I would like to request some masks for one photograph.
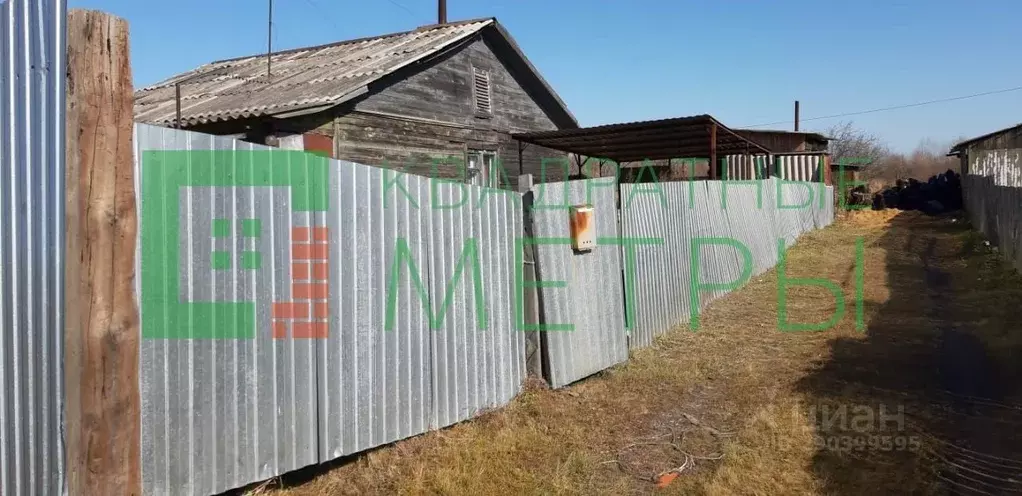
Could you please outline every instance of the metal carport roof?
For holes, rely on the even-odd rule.
[[[514,138],[522,142],[586,156],[613,160],[617,163],[678,158],[715,158],[719,155],[738,154],[766,154],[771,152],[764,147],[739,135],[709,115],[704,115],[606,125],[583,128],[513,134]]]

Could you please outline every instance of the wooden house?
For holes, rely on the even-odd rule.
[[[411,31],[291,50],[213,62],[136,92],[135,115],[138,122],[236,137],[242,140],[284,148],[318,151],[339,159],[437,177],[456,178],[483,185],[514,188],[518,174],[531,173],[539,178],[543,160],[547,157],[545,180],[562,180],[569,172],[553,165],[566,154],[534,145],[520,152],[512,133],[578,128],[577,122],[562,101],[495,18],[425,26]]]

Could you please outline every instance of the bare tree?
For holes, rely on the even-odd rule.
[[[934,175],[942,173],[948,170],[958,171],[960,163],[957,158],[946,156],[947,150],[956,142],[942,142],[929,138],[922,140],[916,148],[907,158],[909,165],[909,176],[924,180]]]
[[[864,130],[855,127],[851,121],[845,121],[832,126],[823,132],[831,139],[829,149],[833,163],[853,163],[873,165],[880,165],[883,159],[890,154],[889,149],[879,137]]]

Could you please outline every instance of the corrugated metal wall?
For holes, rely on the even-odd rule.
[[[827,155],[819,153],[800,153],[798,154],[779,154],[773,156],[775,171],[779,178],[790,181],[823,182],[824,166]]]
[[[65,5],[64,0],[11,0],[0,4],[0,206],[0,495],[59,494],[63,489],[64,452],[61,435],[63,370],[62,359],[63,320],[64,188],[64,143]]]
[[[535,200],[532,213],[536,252],[537,280],[548,286],[538,289],[543,322],[552,329],[545,332],[544,361],[549,367],[549,381],[552,387],[561,387],[626,360],[628,356],[627,339],[625,327],[622,252],[620,245],[610,240],[620,238],[613,179],[604,179],[538,184],[532,190]],[[588,204],[594,206],[595,234],[598,244],[591,252],[575,253],[570,244],[570,227],[569,206]],[[572,329],[552,330],[556,325],[570,325]],[[562,282],[562,287],[549,286]]]
[[[659,184],[665,194],[634,194],[633,190],[644,185],[622,184],[621,198],[635,197],[632,202],[622,201],[622,233],[624,237],[663,238],[663,246],[643,246],[638,248],[633,278],[636,304],[635,323],[630,333],[629,345],[633,348],[649,346],[656,337],[688,321],[691,317],[693,239],[704,238],[696,271],[701,283],[724,284],[740,279],[744,257],[739,249],[721,240],[735,240],[748,248],[752,258],[753,276],[767,271],[777,263],[777,239],[784,239],[788,247],[802,234],[833,222],[833,188],[815,184],[786,184],[780,188],[781,202],[777,198],[779,180],[773,178],[761,182],[761,189],[753,185],[727,185],[722,181],[676,182]],[[699,292],[697,306],[701,311],[712,300],[726,294],[727,290],[716,289]],[[762,203],[756,197],[762,193]]]
[[[517,193],[454,185],[342,161],[318,159],[297,151],[252,154],[252,173],[242,169],[245,152],[267,148],[210,135],[136,125],[136,140],[140,165],[141,231],[138,288],[143,329],[141,360],[143,483],[151,494],[211,494],[451,424],[506,403],[519,392],[524,379],[524,335],[514,328],[514,238],[521,229],[521,197]],[[187,167],[177,167],[145,150],[190,150]],[[215,152],[205,150],[239,150],[226,171],[210,172]],[[435,314],[450,297],[445,316],[434,331],[419,295],[428,298]],[[158,336],[153,330],[169,330],[177,318],[188,332],[221,339],[187,338],[194,334]],[[303,339],[300,333],[327,333],[324,339]],[[230,333],[243,333],[247,324],[255,333],[231,340]],[[181,186],[162,193],[169,180]],[[473,263],[472,249],[478,253],[479,267]],[[272,184],[259,183],[264,172]]]
[[[770,155],[750,155],[739,154],[725,156],[725,178],[732,180],[751,180],[759,178],[766,177],[767,167],[772,159]]]
[[[963,196],[965,208],[974,227],[995,243],[1000,251],[1018,271],[1022,272],[1022,149],[1001,149],[997,150],[969,150],[968,173],[962,176]]]

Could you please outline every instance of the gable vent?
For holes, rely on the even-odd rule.
[[[488,73],[474,68],[474,84],[475,106],[477,111],[489,113],[491,110],[491,101],[490,82]]]

